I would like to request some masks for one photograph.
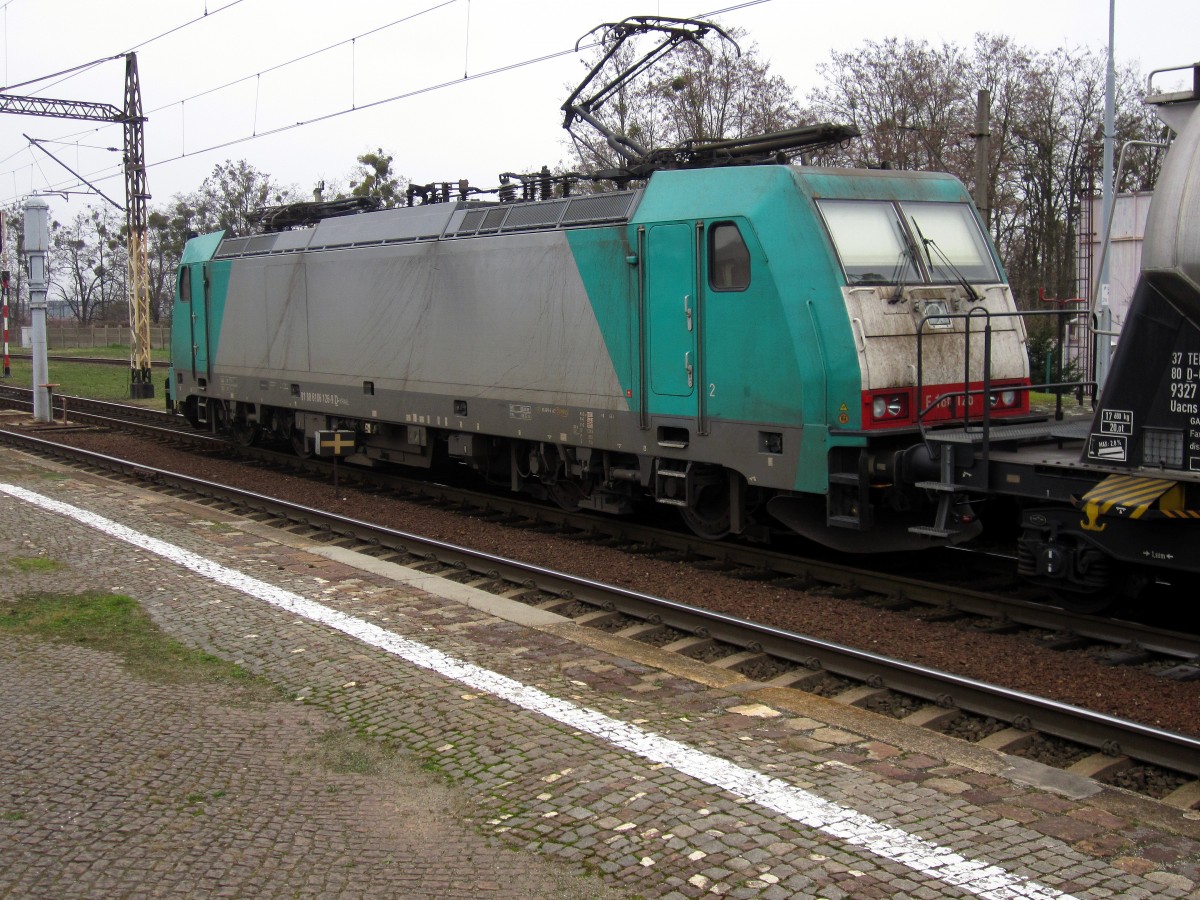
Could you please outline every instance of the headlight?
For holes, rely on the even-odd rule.
[[[872,405],[872,412],[875,419],[894,418],[903,414],[904,410],[904,404],[901,397],[895,396],[887,397],[881,396],[874,398]]]

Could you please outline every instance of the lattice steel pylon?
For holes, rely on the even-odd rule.
[[[154,396],[150,352],[150,300],[148,262],[148,221],[147,202],[149,198],[144,151],[144,121],[139,80],[135,53],[127,54],[125,94],[124,151],[126,196],[126,218],[128,237],[129,283],[128,291],[131,334],[131,398],[148,398]]]
[[[148,260],[148,193],[144,147],[144,122],[136,54],[127,53],[126,58],[126,76],[123,110],[109,104],[0,94],[0,113],[20,114],[119,123],[124,126],[124,163],[126,198],[125,206],[128,254],[128,298],[131,335],[131,399],[152,398],[154,394],[150,354],[150,302]]]

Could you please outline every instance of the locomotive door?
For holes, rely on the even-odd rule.
[[[697,305],[695,246],[692,227],[686,223],[651,226],[647,231],[645,258],[646,286],[644,319],[647,328],[644,337],[648,384],[655,400],[652,411],[660,414],[692,416],[696,415],[695,386],[698,371],[697,344],[698,310]]]
[[[209,308],[209,288],[206,267],[193,264],[181,266],[180,291],[181,299],[190,306],[187,311],[190,321],[190,353],[192,376],[194,380],[209,378],[209,349],[208,330]]]
[[[192,286],[200,288],[201,303],[194,305],[194,341],[198,348],[196,356],[197,377],[203,377],[207,381],[211,379],[211,329],[210,325],[211,315],[211,283],[210,264],[206,262],[199,266],[192,266],[194,276],[201,284]],[[199,314],[198,320],[195,314]]]

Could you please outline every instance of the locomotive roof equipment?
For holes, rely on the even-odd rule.
[[[624,86],[663,57],[684,44],[692,44],[707,52],[702,40],[711,33],[731,45],[740,57],[740,48],[725,31],[713,23],[700,20],[655,16],[633,16],[616,23],[606,23],[585,34],[576,44],[576,51],[586,38],[599,32],[605,53],[562,106],[565,113],[564,128],[574,136],[573,127],[578,120],[586,123],[604,135],[608,145],[628,163],[622,168],[596,173],[596,177],[624,183],[631,179],[644,179],[657,170],[786,161],[796,152],[835,145],[858,136],[860,131],[852,126],[824,123],[728,140],[693,139],[674,147],[653,149],[643,147],[635,140],[608,127],[595,113]],[[653,32],[660,33],[662,39],[638,59],[626,66],[586,97],[585,92],[600,76],[605,67],[631,38]]]

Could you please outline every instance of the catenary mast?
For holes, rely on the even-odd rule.
[[[124,164],[126,195],[125,205],[129,271],[128,294],[131,335],[131,399],[154,397],[150,355],[150,306],[148,264],[148,193],[144,147],[144,122],[136,53],[125,54],[126,68],[124,109],[109,104],[0,94],[0,113],[6,113],[118,123],[124,125]]]

